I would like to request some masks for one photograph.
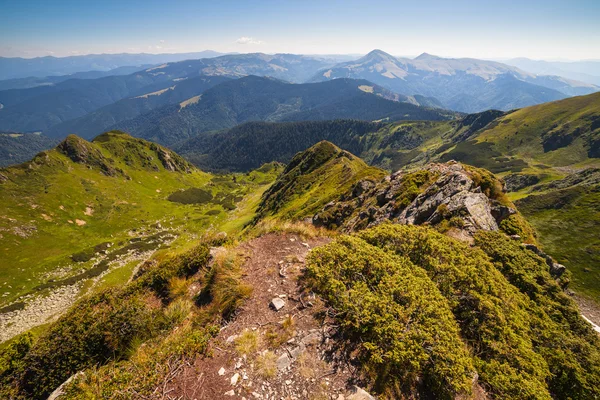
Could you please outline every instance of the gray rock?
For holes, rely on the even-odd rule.
[[[460,216],[465,224],[465,228],[470,234],[480,229],[485,230],[497,230],[498,226],[491,209],[490,200],[482,193],[475,191],[476,185],[463,170],[455,169],[451,172],[443,175],[433,184],[422,193],[406,208],[402,212],[398,218],[398,222],[408,224],[438,223],[443,219],[452,216]]]
[[[290,352],[293,358],[296,358],[300,356],[306,349],[306,347],[304,343],[299,343],[301,344],[290,351]]]
[[[307,346],[316,345],[320,343],[321,341],[321,334],[317,332],[313,332],[306,336],[302,339],[302,343]]]
[[[287,353],[284,353],[277,359],[276,364],[279,371],[283,371],[290,367],[292,360],[288,355]]]
[[[271,299],[270,305],[275,311],[279,311],[281,309],[285,306],[285,301],[282,299],[278,297]]]
[[[554,262],[550,267],[550,272],[552,276],[558,277],[562,276],[566,270],[566,268],[564,265],[557,263]]]
[[[358,197],[369,190],[375,186],[375,183],[369,180],[362,180],[358,182],[357,182],[354,187],[352,193],[353,197]]]

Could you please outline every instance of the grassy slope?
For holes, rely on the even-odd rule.
[[[598,124],[593,122],[593,117],[600,117],[600,92],[586,96],[581,96],[521,109],[498,119],[496,124],[491,129],[485,130],[476,137],[478,142],[494,142],[494,148],[504,155],[515,156],[528,163],[534,169],[538,163],[550,167],[560,167],[583,163],[597,163],[589,158],[585,138],[590,133],[598,134]],[[543,139],[552,133],[562,132],[563,136],[571,134],[573,138],[569,145],[549,151],[544,151]]]
[[[74,162],[58,150],[51,150],[37,157],[33,162],[1,171],[9,179],[0,186],[0,201],[2,208],[0,215],[0,279],[3,283],[1,304],[5,304],[51,278],[57,267],[66,267],[69,275],[82,268],[91,267],[92,261],[74,264],[71,260],[72,255],[104,242],[111,242],[115,246],[126,243],[133,237],[165,230],[179,237],[171,246],[184,246],[192,236],[209,228],[214,228],[228,221],[226,208],[230,208],[222,198],[229,193],[239,199],[255,190],[263,190],[268,180],[261,181],[269,172],[240,175],[235,183],[232,177],[216,177],[195,169],[189,173],[166,170],[148,143],[125,135],[112,135],[108,140],[93,142],[90,146],[99,150],[105,157],[113,160],[115,169],[122,169],[130,179],[122,175],[106,176],[97,168]],[[216,196],[213,200],[198,204],[181,204],[167,199],[170,194],[187,188],[202,188]],[[159,221],[163,227],[159,229],[153,226]],[[109,279],[122,280],[122,276],[113,276]],[[251,213],[251,207],[245,207],[243,212]],[[77,225],[76,220],[85,221],[85,225]],[[87,206],[93,211],[86,214]]]
[[[600,303],[600,238],[598,234],[600,230],[600,187],[596,185],[591,187],[574,187],[562,190],[555,190],[539,194],[534,194],[516,202],[518,207],[539,233],[539,239],[548,253],[553,255],[558,261],[565,264],[572,272],[572,288]]]
[[[323,141],[296,155],[290,162],[282,174],[264,195],[258,212],[262,215],[285,219],[300,219],[306,217],[311,217],[327,203],[338,198],[342,194],[346,192],[358,181],[366,177],[379,178],[384,175],[384,171],[374,167],[370,167],[360,159],[328,142]]]

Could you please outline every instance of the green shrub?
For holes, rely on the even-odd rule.
[[[476,238],[476,243],[482,249],[474,248],[424,227],[385,224],[360,233],[359,237],[371,244],[408,258],[415,264],[423,268],[448,302],[460,327],[463,340],[472,348],[480,383],[497,398],[582,398],[593,398],[600,395],[598,383],[600,376],[599,340],[579,315],[576,306],[561,290],[549,274],[544,261],[499,232],[481,232]]]
[[[405,258],[397,257],[367,243],[358,237],[344,236],[328,245],[312,250],[308,261],[307,276],[310,284],[335,310],[340,327],[350,346],[356,346],[362,366],[378,390],[396,396],[403,396],[427,388],[442,397],[452,398],[457,394],[470,392],[474,369],[468,350],[460,338],[458,327],[447,302],[424,271]]]

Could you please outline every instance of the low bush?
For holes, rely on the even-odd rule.
[[[428,277],[425,271],[408,260],[388,253],[355,236],[343,236],[330,244],[313,250],[308,261],[307,274],[308,282],[335,310],[337,320],[349,346],[357,351],[363,369],[373,382],[377,391],[389,393],[392,397],[400,397],[413,393],[424,391],[437,394],[439,398],[452,398],[456,395],[470,392],[474,369],[468,349],[460,339],[459,328],[446,301],[436,286]]]

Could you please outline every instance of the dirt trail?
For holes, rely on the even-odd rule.
[[[212,357],[196,359],[192,365],[184,369],[166,388],[167,398],[196,399],[352,399],[352,384],[355,379],[353,369],[334,347],[336,341],[331,339],[336,333],[336,329],[321,302],[307,292],[303,292],[298,280],[304,268],[305,258],[310,249],[328,242],[329,238],[319,238],[303,242],[296,234],[269,234],[242,244],[241,249],[248,255],[244,267],[245,281],[253,286],[253,293],[232,321],[222,329],[214,343]],[[258,349],[245,356],[235,349],[240,337],[259,337]],[[278,311],[269,305],[274,298],[282,299],[286,304]],[[292,316],[293,328],[284,328],[286,316]]]

